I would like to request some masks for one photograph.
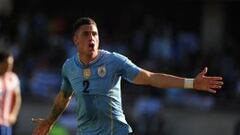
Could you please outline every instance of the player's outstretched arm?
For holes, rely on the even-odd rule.
[[[180,77],[168,74],[158,73],[154,73],[146,70],[142,70],[136,77],[133,81],[136,84],[146,85],[150,85],[154,87],[161,88],[189,88],[203,91],[207,91],[211,93],[216,93],[216,90],[221,88],[223,84],[222,77],[218,76],[206,76],[207,71],[207,67],[205,67],[205,69],[201,72],[194,78],[188,78]]]
[[[37,118],[33,118],[32,121],[37,123],[37,127],[34,129],[33,134],[34,135],[47,135],[51,129],[55,122],[60,116],[64,111],[68,105],[73,93],[74,92],[60,91],[60,93],[56,96],[54,104],[51,112],[48,118],[46,119]]]

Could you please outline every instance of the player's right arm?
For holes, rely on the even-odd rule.
[[[34,129],[33,134],[34,135],[47,135],[53,126],[56,121],[61,115],[64,111],[68,105],[73,94],[73,92],[71,91],[67,91],[61,90],[57,96],[55,98],[54,104],[50,113],[47,119],[40,119],[42,118],[33,119],[33,123],[34,122],[38,123],[37,127]]]

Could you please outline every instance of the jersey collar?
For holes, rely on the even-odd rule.
[[[96,63],[100,60],[103,55],[103,51],[99,49],[99,52],[95,60],[92,61],[88,64],[84,64],[80,61],[78,53],[76,53],[74,60],[77,65],[81,67],[88,67]]]

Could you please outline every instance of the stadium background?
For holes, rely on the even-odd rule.
[[[101,1],[96,2],[90,1],[58,0],[0,0],[0,49],[8,49],[12,51],[15,57],[15,70],[20,77],[21,83],[23,102],[17,124],[14,127],[14,135],[30,135],[35,125],[31,121],[31,117],[45,117],[49,113],[54,97],[59,89],[61,78],[60,74],[62,63],[75,52],[71,39],[71,26],[77,17],[90,16],[96,20],[100,32],[101,48],[121,53],[127,56],[135,63],[141,67],[146,68],[152,71],[169,73],[181,76],[193,77],[207,65],[209,69],[209,75],[219,75],[224,77],[224,86],[218,93],[213,95],[207,93],[173,89],[156,89],[151,87],[135,86],[123,80],[122,84],[123,108],[128,121],[134,129],[134,135],[239,135],[240,89],[239,39],[240,23],[239,19],[240,3],[236,1],[221,2],[207,1],[161,1],[157,3],[151,2],[130,1],[126,2],[120,1],[105,2]],[[74,134],[76,124],[74,110],[76,102],[72,102],[58,122],[55,132],[62,131],[60,135]]]

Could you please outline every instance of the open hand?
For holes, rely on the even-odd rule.
[[[198,74],[195,78],[194,83],[194,89],[203,91],[207,91],[211,93],[216,93],[217,88],[218,89],[221,89],[223,84],[224,84],[223,82],[223,78],[218,76],[205,76],[207,72],[208,68],[206,66],[203,71]]]
[[[51,128],[52,124],[49,122],[48,121],[48,120],[40,118],[32,118],[32,122],[38,123],[37,124],[37,126],[34,130],[32,135],[48,135],[49,132]]]

